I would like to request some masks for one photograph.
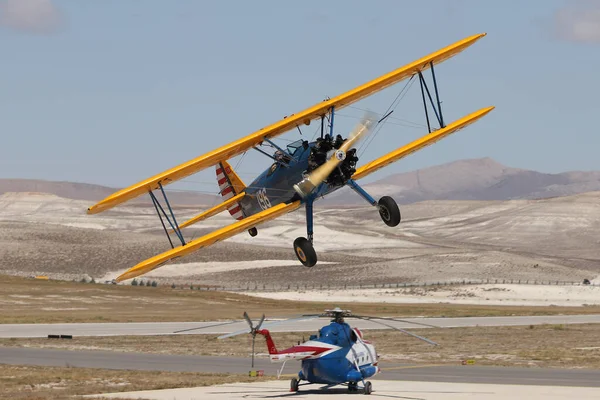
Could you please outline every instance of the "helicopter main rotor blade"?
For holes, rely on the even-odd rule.
[[[379,317],[369,316],[355,315],[351,315],[350,318],[355,317],[355,318],[371,320],[378,319],[392,321],[401,322],[411,324],[424,326],[434,328],[440,328],[440,327],[428,324],[417,322],[410,321],[402,319],[393,318],[389,317]]]
[[[332,172],[339,164],[345,160],[347,151],[361,139],[364,135],[370,131],[377,121],[375,113],[367,113],[348,137],[348,138],[332,155],[327,161],[314,170],[305,178],[300,182],[292,186],[300,196],[305,197],[311,194],[323,181],[327,179]]]
[[[270,327],[285,323],[304,320],[315,318],[319,317],[311,315],[312,316],[305,316],[277,321],[267,322],[263,324],[263,328]],[[252,333],[252,330],[245,329],[241,330],[227,334],[222,335],[217,338],[219,339],[223,339],[245,333]]]
[[[206,326],[191,328],[175,331],[172,333],[179,333],[188,331],[204,329],[214,327],[232,324],[238,323],[240,321],[228,321],[230,322],[226,322],[214,324]]]
[[[409,335],[426,342],[435,346],[439,346],[440,345],[435,342],[431,341],[431,340],[400,328],[395,327],[392,325],[382,322],[377,321],[367,318],[362,318],[358,316],[353,316],[356,318],[365,320],[369,320],[372,322],[382,325]]]

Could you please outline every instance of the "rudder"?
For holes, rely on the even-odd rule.
[[[227,161],[221,161],[216,166],[216,172],[220,193],[224,201],[227,200],[240,193],[245,190],[246,186]],[[236,203],[228,208],[228,211],[232,217],[238,220],[242,220],[244,217],[244,213],[240,203]]]

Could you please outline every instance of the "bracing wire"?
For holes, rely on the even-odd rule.
[[[414,74],[411,77],[401,90],[385,112],[381,115],[389,115],[390,112],[396,109],[402,99],[403,99],[414,82]],[[388,118],[386,118],[378,124],[375,130],[365,142],[360,146],[359,145],[358,151],[360,152],[359,157],[361,157],[377,135],[381,130],[381,129],[387,121]]]

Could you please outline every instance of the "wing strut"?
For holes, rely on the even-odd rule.
[[[172,248],[174,248],[174,246],[168,231],[165,224],[163,220],[163,215],[181,242],[182,246],[186,244],[180,229],[178,225],[174,214],[165,192],[161,183],[159,182],[158,184],[161,191],[164,199],[169,211],[171,218],[169,216],[165,211],[161,204],[152,191],[148,192],[151,198],[164,230]]]
[[[445,127],[441,106],[441,102],[439,96],[438,88],[434,70],[434,66],[433,61],[430,61],[430,66],[436,99],[436,103],[434,103],[433,99],[424,77],[422,71],[418,72],[421,90],[422,97],[428,129],[430,134],[432,132],[431,125],[429,118],[428,108],[425,96],[425,92],[426,93],[434,112],[439,124],[440,129]]]

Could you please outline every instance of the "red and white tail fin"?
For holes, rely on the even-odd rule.
[[[268,350],[270,355],[280,354],[279,353],[270,334],[270,332],[266,329],[262,329],[255,332],[265,337]]]
[[[227,200],[243,191],[246,187],[245,185],[227,161],[221,161],[216,166],[216,172],[220,193],[224,201]],[[235,203],[227,208],[232,217],[238,220],[242,220],[244,216],[243,210],[240,203]]]

